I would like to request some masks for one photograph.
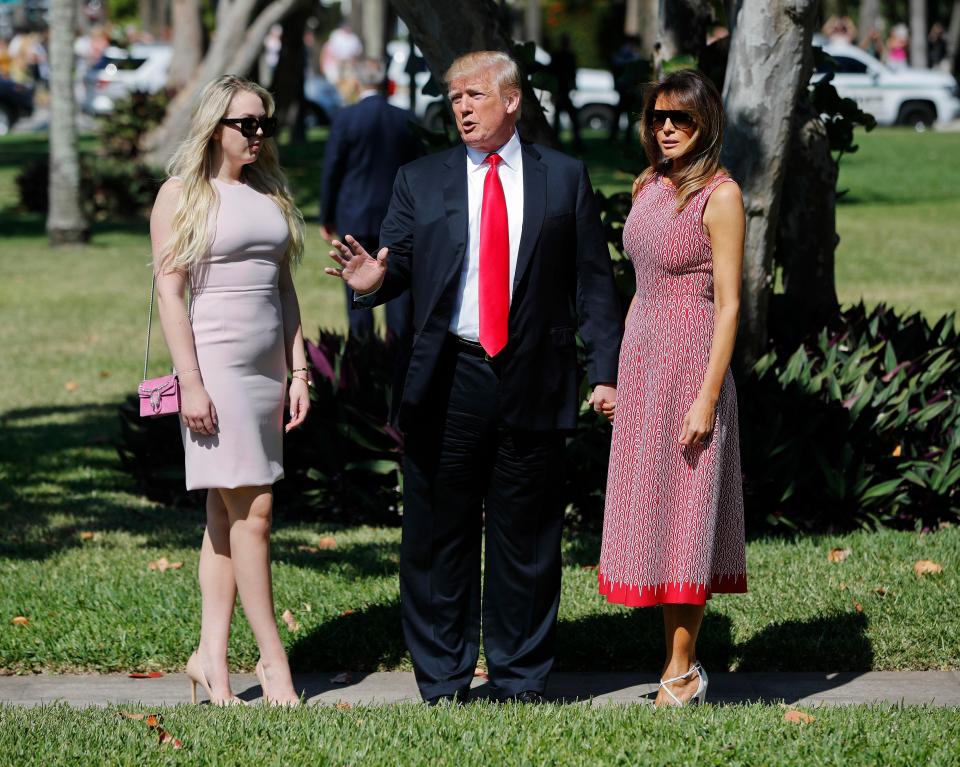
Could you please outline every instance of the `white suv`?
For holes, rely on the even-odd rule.
[[[854,99],[862,110],[874,116],[880,125],[909,125],[921,130],[936,124],[945,125],[960,116],[960,102],[957,82],[952,75],[942,72],[913,68],[891,69],[856,46],[839,43],[826,43],[821,47],[836,63],[820,65],[812,78],[815,83],[829,71],[834,71],[833,83],[839,96]]]
[[[165,44],[152,43],[148,44],[135,44],[126,49],[111,46],[107,48],[100,61],[88,70],[85,76],[85,98],[82,106],[84,111],[90,114],[101,115],[113,113],[115,102],[129,96],[134,90],[155,93],[165,87],[172,58],[172,46]]]
[[[578,110],[581,127],[608,131],[612,123],[619,97],[614,87],[614,76],[608,71],[595,69],[579,68],[576,75],[576,89],[570,93],[571,102]],[[407,66],[410,47],[406,42],[392,41],[387,46],[389,61],[387,73],[390,104],[406,109],[410,107],[409,77]],[[417,90],[415,114],[427,129],[437,131],[442,130],[446,102],[444,96],[423,94],[423,89],[432,76],[422,59],[419,50],[415,49],[415,54],[419,59],[414,76]],[[536,94],[542,105],[547,119],[552,122],[553,106],[549,92],[537,90]],[[550,62],[550,54],[538,47],[535,54],[537,63],[546,67]],[[566,125],[567,114],[561,114],[562,122]]]

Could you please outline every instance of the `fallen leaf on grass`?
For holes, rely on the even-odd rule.
[[[841,582],[839,585],[839,589],[844,592],[847,588],[846,582]]]
[[[67,392],[75,392],[78,388],[78,384],[72,380],[65,383],[64,387]]]
[[[342,701],[338,701],[335,707],[339,710],[350,710],[354,707],[348,702]]]
[[[27,626],[29,623],[29,619],[24,616],[17,616],[12,619],[11,623],[14,625],[23,626]]]
[[[121,711],[119,713],[121,717],[137,721],[143,721],[149,729],[157,733],[159,745],[171,745],[173,749],[178,749],[182,748],[183,742],[171,735],[161,724],[162,718],[159,714],[151,714]]]
[[[350,684],[352,681],[352,674],[346,671],[337,674],[330,679],[330,682],[334,684]]]
[[[787,722],[797,724],[805,724],[812,723],[817,718],[812,715],[802,711],[792,709],[785,712],[783,719]]]
[[[154,671],[149,672],[132,672],[128,673],[128,678],[141,679],[156,678],[160,678],[164,676],[164,672]]]
[[[883,587],[878,587],[873,590],[876,595],[881,596],[881,597],[886,596],[887,592],[887,589]]]
[[[320,550],[327,550],[336,548],[337,544],[336,539],[332,536],[325,536],[320,538],[317,545]]]
[[[844,561],[853,551],[849,548],[832,548],[829,552],[827,558],[829,562],[836,563]]]
[[[902,454],[902,445],[898,444],[898,446],[897,444],[892,452],[892,456],[895,457],[900,457]]]
[[[183,562],[169,562],[166,557],[161,557],[160,559],[152,561],[148,564],[148,569],[152,571],[166,572],[168,569],[173,570],[177,570],[183,567]]]
[[[914,565],[913,569],[915,574],[919,577],[930,574],[937,574],[943,571],[943,566],[933,560],[918,560]]]
[[[107,370],[102,370],[98,373],[101,379],[106,379],[112,376],[111,371]]]
[[[857,613],[861,613],[863,612],[863,608],[862,604],[855,599],[852,600],[852,601],[854,608]]]
[[[78,534],[81,540],[86,541],[93,540],[95,536],[94,532],[90,531],[82,531]]]
[[[349,609],[344,611],[340,614],[342,618],[351,615],[355,613],[355,611],[351,609]]]
[[[312,611],[312,607],[310,603],[303,603],[303,607],[306,612],[310,612]]]
[[[315,554],[319,552],[319,550],[317,547],[308,545],[299,545],[297,548],[298,551],[305,553]]]
[[[293,633],[299,630],[300,626],[293,613],[287,608],[281,616],[289,631]]]

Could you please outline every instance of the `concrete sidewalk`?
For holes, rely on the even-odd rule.
[[[709,673],[709,701],[713,703],[780,702],[803,705],[876,703],[925,704],[960,707],[960,672],[728,673]],[[133,679],[123,675],[40,675],[0,677],[0,703],[31,706],[60,701],[76,706],[134,703],[147,707],[190,703],[190,691],[187,676],[175,673],[155,679]],[[312,704],[388,704],[419,701],[412,672],[355,673],[344,676],[335,672],[297,675],[294,682]],[[557,673],[552,674],[546,696],[552,701],[600,705],[614,703],[651,704],[657,681],[654,675],[631,673]],[[232,675],[233,690],[246,701],[259,701],[262,692],[254,674]],[[486,697],[487,683],[480,677],[474,683],[475,698]]]

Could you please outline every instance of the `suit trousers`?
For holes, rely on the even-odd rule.
[[[448,335],[427,401],[430,409],[405,431],[404,504],[400,573],[402,623],[420,691],[424,699],[467,691],[474,676],[482,632],[492,697],[505,697],[529,690],[543,693],[554,658],[554,640],[560,593],[562,509],[557,491],[564,438],[560,431],[535,432],[512,429],[501,421],[498,364]],[[482,542],[483,526],[487,529],[485,551]],[[484,575],[481,588],[481,553]]]

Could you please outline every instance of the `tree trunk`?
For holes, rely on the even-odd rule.
[[[541,0],[526,0],[525,11],[525,40],[530,40],[534,42],[539,46],[542,42],[542,15]]]
[[[876,30],[878,17],[880,12],[880,0],[860,0],[858,26],[859,24],[859,41],[862,46],[867,42],[872,31]]]
[[[711,11],[710,4],[705,0],[660,0],[659,15],[659,38],[661,45],[659,60],[668,61],[679,56],[689,55],[698,60],[705,46],[707,25],[710,19]]]
[[[163,29],[167,10],[167,0],[139,0],[138,4],[140,19],[140,26],[142,30],[158,41],[162,36]]]
[[[767,309],[773,282],[772,261],[787,153],[798,95],[808,82],[812,64],[811,43],[818,5],[817,0],[772,0],[768,2],[743,3],[734,33],[723,94],[728,122],[723,151],[723,161],[743,190],[747,223],[744,257],[743,293],[741,301],[741,339],[737,349],[742,362],[749,366],[760,356],[767,340]]]
[[[910,43],[909,47],[910,63],[911,67],[924,68],[928,67],[927,42],[928,36],[927,13],[927,0],[910,0],[909,5],[910,22],[909,26],[910,34]]]
[[[781,302],[784,311],[790,319],[789,326],[792,338],[778,338],[778,342],[797,343],[806,335],[826,325],[839,309],[834,272],[836,246],[839,240],[836,231],[836,198],[837,166],[831,154],[829,137],[820,116],[807,97],[801,97],[794,116],[794,128],[790,142],[777,233],[775,259],[783,269],[784,295]]]
[[[156,166],[164,165],[187,134],[189,123],[203,87],[209,82],[225,74],[247,75],[255,64],[270,26],[280,22],[305,0],[271,0],[260,12],[252,23],[248,22],[257,4],[257,0],[220,0],[217,7],[216,34],[195,75],[170,103],[162,124],[144,138],[145,159],[148,164]]]
[[[499,50],[512,54],[512,41],[501,25],[501,12],[494,0],[464,0],[454,3],[444,0],[393,0],[393,6],[409,29],[414,42],[420,49],[434,77],[440,82],[445,72],[457,57],[471,51],[484,50]],[[556,137],[546,120],[530,83],[525,79],[523,85],[523,99],[519,130],[525,140],[552,146],[556,144]]]
[[[201,15],[200,0],[172,0],[173,31],[172,42],[173,53],[169,73],[168,84],[178,91],[186,85],[199,67],[203,52],[203,29]]]
[[[77,9],[75,0],[52,0],[50,10],[50,103],[51,115],[49,135],[50,152],[48,189],[49,207],[46,228],[52,245],[85,242],[89,236],[89,229],[81,208],[79,159],[77,142],[76,111],[73,77],[74,69],[73,43]]]
[[[951,13],[947,35],[948,59],[950,63],[950,70],[955,71],[957,63],[957,55],[960,48],[960,0],[954,0]]]

